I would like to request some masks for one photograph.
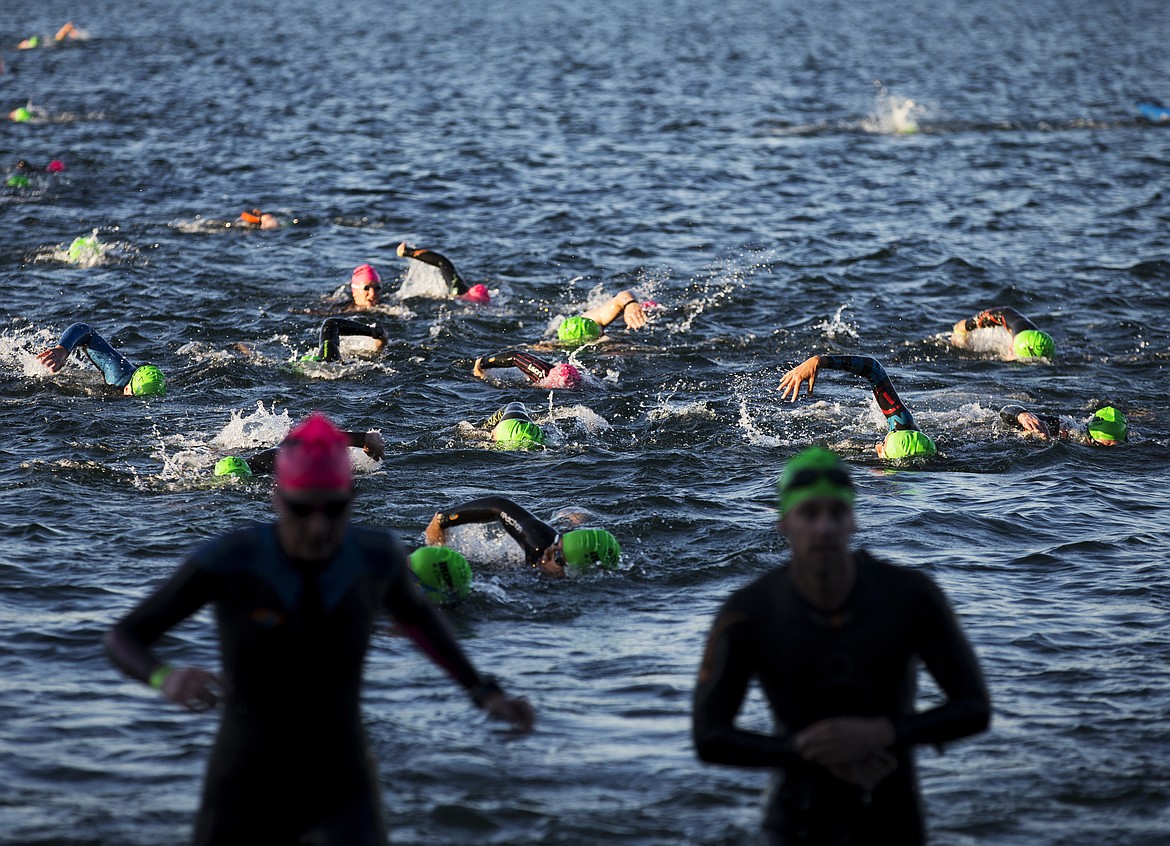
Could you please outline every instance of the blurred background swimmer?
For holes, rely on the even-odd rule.
[[[219,459],[213,469],[213,474],[218,477],[247,478],[252,476],[271,475],[275,472],[275,467],[281,444],[246,458],[232,455]],[[341,432],[351,447],[363,450],[367,456],[376,461],[381,461],[385,453],[384,439],[379,431],[371,430],[366,432],[346,431]]]
[[[448,290],[448,296],[480,304],[490,303],[490,293],[486,285],[479,283],[470,286],[465,282],[449,259],[436,251],[425,248],[416,248],[402,241],[396,250],[398,256],[428,265],[438,270]]]
[[[983,311],[972,317],[957,322],[952,329],[951,343],[956,347],[981,351],[997,351],[1006,359],[1052,358],[1056,350],[1051,335],[1038,329],[1034,323],[1011,307],[995,307]],[[1011,350],[999,349],[995,346],[987,346],[977,334],[978,330],[997,328],[1007,329],[1011,337]]]

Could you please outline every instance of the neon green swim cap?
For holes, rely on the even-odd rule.
[[[130,380],[131,392],[134,396],[164,395],[166,390],[165,378],[162,372],[156,365],[142,365],[135,370]]]
[[[883,457],[889,460],[896,460],[907,457],[925,455],[934,455],[937,451],[936,445],[929,437],[920,431],[914,430],[897,430],[888,433],[885,439]]]
[[[15,174],[8,177],[6,181],[6,186],[16,188],[25,188],[31,185],[30,179],[25,174]]]
[[[545,435],[540,426],[530,421],[514,418],[500,421],[494,428],[492,434],[497,446],[502,449],[514,450],[519,449],[534,449],[543,446],[545,442]]]
[[[456,602],[469,596],[472,577],[471,568],[464,556],[450,548],[428,546],[417,549],[410,557],[410,566],[419,586],[427,597],[437,604],[447,604]]]
[[[810,498],[826,497],[842,501],[852,506],[855,499],[855,490],[845,465],[836,453],[822,447],[812,447],[797,454],[788,461],[777,483],[778,506],[782,517],[798,504]]]
[[[1111,406],[1106,406],[1095,413],[1088,427],[1088,434],[1093,441],[1104,445],[1111,445],[1127,440],[1127,420],[1125,415],[1119,410]]]
[[[605,569],[617,568],[621,553],[620,545],[610,532],[600,529],[577,529],[565,533],[562,537],[563,558],[566,566],[580,573],[586,572],[595,564]]]
[[[573,345],[581,345],[598,339],[601,334],[601,328],[593,319],[581,316],[574,316],[565,319],[558,328],[558,338],[563,343]]]
[[[227,456],[222,458],[215,464],[213,472],[215,476],[225,476],[239,478],[249,477],[253,475],[252,471],[245,459],[237,456]]]
[[[27,107],[19,107],[11,113],[12,120],[16,122],[26,122],[32,119],[32,113]]]
[[[97,252],[99,249],[99,243],[96,236],[91,235],[75,237],[68,250],[68,255],[69,261],[74,262],[80,261],[85,257],[87,253]]]
[[[1031,329],[1026,329],[1015,335],[1012,344],[1015,355],[1020,358],[1040,357],[1051,358],[1054,353],[1054,342],[1051,336],[1039,330]]]

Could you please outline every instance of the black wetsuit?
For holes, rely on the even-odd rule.
[[[307,842],[337,846],[386,844],[376,769],[363,731],[359,700],[363,661],[379,614],[387,610],[412,639],[460,683],[470,689],[483,683],[430,603],[417,592],[400,541],[389,532],[350,525],[338,554],[323,568],[311,569],[281,552],[274,524],[263,524],[225,535],[197,549],[171,579],[116,626],[115,631],[147,647],[173,626],[209,603],[214,607],[227,689],[219,730],[209,765],[196,829],[195,844],[290,844]]]
[[[534,566],[538,564],[546,549],[555,542],[558,534],[555,529],[513,501],[501,496],[490,496],[469,501],[438,513],[441,528],[470,523],[499,522],[508,534],[518,542],[524,550],[527,564]]]
[[[280,444],[253,455],[245,459],[253,475],[272,475],[275,471],[275,462],[280,449]],[[349,446],[361,449],[365,448],[366,432],[352,432],[348,431],[342,433],[349,439]]]
[[[912,746],[924,743],[939,744],[983,730],[989,720],[989,699],[978,663],[940,589],[923,573],[885,563],[857,551],[858,580],[842,610],[830,616],[803,601],[793,586],[787,568],[777,568],[733,594],[721,609],[712,628],[695,693],[693,721],[694,740],[700,757],[708,762],[777,769],[764,827],[774,844],[919,844],[924,838]],[[897,768],[870,793],[835,778],[825,769],[802,759],[792,748],[792,735],[825,717],[889,717],[895,727]],[[772,736],[737,729],[733,723],[752,678],[758,679],[770,704],[777,730]],[[921,658],[947,698],[943,704],[917,714],[914,709],[917,663]]]
[[[533,422],[525,405],[519,401],[509,403],[501,407],[490,417],[484,422],[483,427],[488,429],[492,429],[502,421],[516,419],[531,423]]]
[[[413,249],[405,251],[404,256],[430,265],[438,269],[447,285],[451,296],[457,296],[467,293],[469,287],[460,276],[452,262],[440,253],[425,248]]]
[[[994,307],[966,320],[965,327],[969,332],[980,328],[1002,327],[1006,328],[1013,338],[1022,331],[1029,330],[1038,330],[1037,326],[1030,320],[1011,307]]]
[[[342,361],[339,340],[341,336],[364,336],[382,340],[386,340],[386,333],[377,325],[371,326],[352,319],[341,317],[329,317],[324,320],[320,329],[318,357],[323,361],[330,362]]]
[[[1019,415],[1029,411],[1021,406],[1015,405],[1007,405],[1001,409],[999,413],[1003,423],[1014,429],[1024,429],[1018,419]],[[1046,425],[1053,437],[1067,437],[1069,433],[1068,426],[1064,424],[1058,416],[1052,415],[1036,415],[1036,417]]]
[[[548,377],[549,373],[554,369],[553,365],[529,353],[512,350],[507,350],[488,356],[482,357],[480,361],[483,368],[494,368],[517,367],[532,383],[537,383]]]

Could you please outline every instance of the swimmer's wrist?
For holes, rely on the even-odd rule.
[[[174,668],[168,664],[163,663],[156,666],[149,676],[148,681],[150,687],[156,690],[161,690],[168,676],[173,672]]]
[[[498,695],[503,695],[503,691],[495,679],[491,677],[483,677],[477,684],[472,686],[468,691],[475,705],[480,708],[483,708],[487,700],[492,697]]]

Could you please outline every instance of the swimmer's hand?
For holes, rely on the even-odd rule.
[[[178,668],[173,670],[166,676],[161,689],[163,696],[172,702],[194,712],[206,711],[215,707],[224,695],[224,685],[222,679],[213,673],[199,668]]]
[[[794,401],[798,398],[802,383],[808,381],[807,395],[812,395],[820,360],[819,356],[814,355],[790,370],[782,376],[780,384],[777,389],[782,392],[782,398]]]
[[[1025,411],[1017,414],[1017,420],[1024,431],[1034,433],[1044,438],[1049,438],[1051,434],[1049,427],[1033,413]]]
[[[623,307],[622,314],[623,320],[627,327],[631,329],[639,329],[647,323],[647,318],[641,305],[636,300],[632,300]]]
[[[484,378],[486,374],[482,364],[482,357],[477,357],[473,367],[473,375],[479,378]]]
[[[365,436],[363,450],[372,460],[382,460],[385,453],[385,446],[383,438],[380,432],[374,431],[368,431]]]
[[[441,546],[444,542],[444,528],[440,525],[441,513],[436,513],[426,528],[424,534],[427,544],[431,546]]]
[[[482,708],[491,718],[508,722],[515,733],[527,733],[533,726],[535,719],[535,712],[528,700],[521,697],[509,697],[501,692],[488,695],[483,701]]]
[[[59,371],[69,357],[69,351],[63,346],[58,345],[45,350],[37,355],[37,359],[53,373]]]
[[[894,727],[888,718],[837,717],[820,720],[794,735],[793,748],[806,760],[824,767],[840,779],[869,791],[896,768],[896,760],[889,750],[895,739]]]

